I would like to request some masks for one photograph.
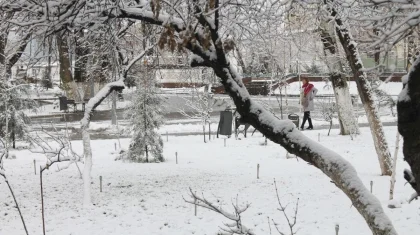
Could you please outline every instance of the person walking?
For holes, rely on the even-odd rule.
[[[309,83],[309,79],[306,77],[307,78],[303,78],[303,87],[302,85],[303,91],[301,103],[304,112],[303,121],[301,126],[301,130],[304,130],[304,126],[307,120],[309,123],[309,127],[305,129],[312,130],[313,126],[310,114],[311,113],[309,112],[314,110],[314,99],[318,91],[314,86],[313,84]]]

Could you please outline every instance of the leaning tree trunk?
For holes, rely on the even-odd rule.
[[[86,106],[84,116],[81,121],[81,126],[83,146],[84,158],[84,164],[85,164],[83,173],[84,191],[84,199],[83,201],[85,206],[89,206],[92,205],[91,196],[91,180],[92,158],[92,151],[90,141],[90,136],[89,129],[90,119],[96,107],[107,97],[115,90],[120,90],[124,89],[124,83],[122,78],[120,80],[106,84],[95,96],[90,99]]]
[[[418,57],[412,66],[408,75],[408,78],[404,76],[403,83],[403,89],[399,97],[397,105],[398,117],[398,128],[399,132],[403,138],[403,150],[404,158],[411,167],[411,171],[415,179],[415,183],[411,184],[420,196],[420,182],[420,171],[420,95],[420,57]]]
[[[365,110],[366,112],[369,124],[380,166],[382,175],[386,175],[390,176],[392,173],[392,160],[381,121],[376,107],[373,93],[365,72],[363,72],[364,67],[359,55],[358,49],[356,48],[356,44],[347,28],[337,14],[334,8],[330,7],[329,8],[331,15],[335,20],[336,26],[336,32],[343,47],[357,85],[358,91]],[[325,0],[325,4],[331,4],[332,0]]]
[[[351,135],[359,133],[359,128],[355,116],[348,85],[347,81],[339,55],[337,48],[337,43],[335,37],[333,33],[333,25],[324,22],[319,31],[323,45],[324,53],[326,57],[326,62],[331,74],[330,75],[330,79],[332,83],[333,88],[337,106],[337,110],[340,126],[340,135]]]
[[[135,63],[139,60],[144,57],[145,54],[153,49],[155,45],[151,45],[153,46],[148,47],[139,55],[131,60],[125,67],[123,71],[123,77],[117,81],[106,84],[95,96],[90,99],[86,106],[84,115],[81,121],[82,138],[83,142],[83,146],[85,161],[85,166],[83,174],[84,186],[84,205],[89,207],[92,203],[91,198],[91,180],[92,158],[92,151],[90,141],[89,125],[91,116],[96,107],[100,105],[105,98],[109,96],[113,91],[119,91],[123,90],[125,86],[124,81],[127,77],[128,72]]]

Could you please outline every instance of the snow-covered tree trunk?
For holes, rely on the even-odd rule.
[[[330,71],[330,78],[334,91],[335,99],[336,97],[337,110],[340,126],[340,135],[353,135],[359,133],[359,128],[355,116],[348,85],[347,81],[339,55],[333,27],[330,23],[324,22],[321,26],[319,31],[323,45],[324,54],[326,58],[325,61]]]
[[[420,196],[420,182],[420,171],[420,114],[420,61],[420,57],[418,57],[410,69],[408,76],[403,76],[403,89],[399,96],[397,105],[398,117],[398,128],[399,132],[403,138],[403,150],[404,158],[410,166],[412,174],[415,179],[415,183],[411,184]]]
[[[119,81],[109,83],[102,88],[93,98],[91,98],[86,106],[84,116],[81,122],[81,128],[83,145],[84,159],[84,164],[85,164],[83,172],[84,192],[83,200],[84,206],[88,207],[92,205],[91,191],[91,180],[92,158],[92,152],[90,140],[89,126],[90,122],[90,118],[95,108],[112,92],[116,90],[120,90],[124,89],[124,84],[123,79],[117,80]]]
[[[336,31],[341,44],[343,47],[357,85],[358,91],[366,113],[370,127],[371,132],[373,139],[381,170],[381,174],[390,176],[392,173],[392,161],[391,156],[385,136],[382,124],[375,103],[374,95],[371,86],[367,79],[367,75],[364,71],[363,63],[360,57],[356,44],[346,26],[340,18],[336,11],[332,6],[334,0],[324,0],[333,19],[335,19]]]
[[[395,183],[396,181],[396,168],[398,156],[399,147],[400,137],[400,133],[397,131],[395,147],[393,163],[392,173],[390,181],[390,191],[389,200],[391,200],[393,199]]]
[[[90,206],[92,205],[91,188],[91,173],[93,161],[92,160],[92,151],[90,141],[90,136],[88,128],[88,125],[82,125],[82,137],[83,145],[84,159],[83,180],[83,187],[84,191],[83,198],[83,204],[86,206]]]

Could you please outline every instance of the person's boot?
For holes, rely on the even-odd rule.
[[[308,118],[309,126],[307,129],[309,130],[313,130],[313,127],[311,118]]]

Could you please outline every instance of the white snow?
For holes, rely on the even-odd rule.
[[[411,99],[408,93],[408,84],[407,86],[408,80],[408,75],[404,75],[402,78],[402,82],[405,86],[404,87],[399,94],[398,99],[398,101],[403,101],[407,102],[411,100]]]
[[[92,148],[94,164],[92,170],[92,192],[94,207],[86,209],[82,207],[83,184],[75,165],[64,171],[44,171],[44,185],[47,234],[87,234],[91,235],[136,234],[160,235],[215,234],[226,220],[213,212],[198,208],[198,216],[194,216],[194,207],[184,202],[183,197],[188,198],[188,187],[214,202],[218,201],[225,211],[232,213],[232,201],[236,201],[237,196],[240,203],[251,203],[251,207],[243,214],[243,223],[257,234],[269,234],[267,216],[276,221],[281,229],[288,229],[287,224],[277,208],[277,204],[273,184],[273,177],[277,182],[282,203],[293,203],[299,198],[298,226],[300,235],[321,235],[332,233],[336,224],[340,225],[340,235],[372,234],[366,224],[349,200],[322,172],[300,160],[286,158],[286,150],[269,141],[267,147],[259,144],[265,140],[260,133],[243,140],[227,139],[227,148],[222,138],[204,144],[201,136],[169,137],[169,143],[165,141],[164,152],[167,162],[156,164],[137,164],[115,161],[111,153],[117,140],[104,140],[92,141]],[[378,198],[399,234],[416,235],[420,229],[418,208],[420,201],[414,201],[410,204],[401,204],[399,209],[388,209],[389,177],[379,176],[380,171],[369,128],[361,128],[361,134],[351,141],[349,137],[339,136],[334,133],[328,137],[325,132],[321,132],[321,144],[337,152],[353,165],[365,186],[370,188],[370,181],[374,181],[373,194]],[[30,234],[42,234],[39,185],[39,175],[34,175],[33,159],[36,158],[37,170],[46,158],[39,154],[32,154],[27,150],[11,151],[17,155],[17,160],[5,160],[4,165],[26,220]],[[0,234],[22,234],[22,228],[18,214],[3,179],[0,179],[0,212]],[[397,167],[397,180],[395,190],[395,198],[399,201],[408,197],[413,191],[409,185],[404,186],[403,171],[407,166],[400,152]],[[385,127],[386,135],[391,149],[394,149],[396,127]],[[83,151],[81,141],[75,141],[71,144],[80,155]],[[309,138],[317,140],[319,131],[308,131],[303,133]],[[103,192],[99,193],[99,176],[103,176]],[[260,164],[260,180],[256,179],[256,164]],[[121,140],[122,147],[128,147],[129,138]],[[175,163],[175,152],[178,152],[178,164]],[[287,212],[292,213],[292,209],[288,207]]]
[[[100,100],[105,98],[109,93],[112,87],[120,87],[124,88],[126,86],[125,85],[122,78],[120,80],[106,84],[95,96],[90,99],[86,105],[85,110],[84,116],[81,122],[83,126],[89,126],[89,121],[91,112],[99,102]]]

